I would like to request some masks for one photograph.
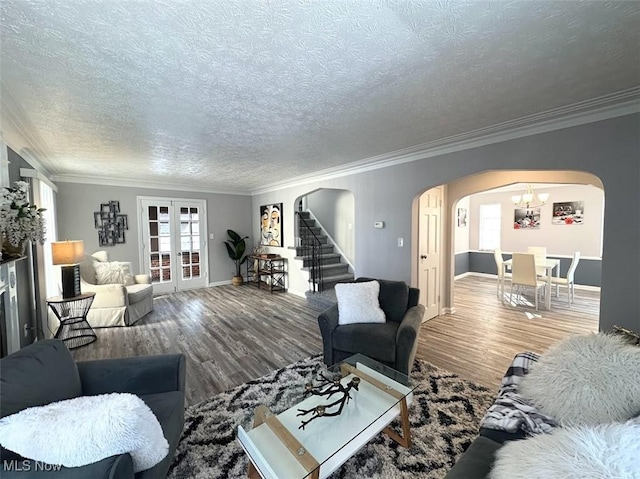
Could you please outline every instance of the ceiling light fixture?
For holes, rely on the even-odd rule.
[[[526,189],[524,194],[520,195],[513,195],[511,198],[515,207],[527,208],[538,207],[544,205],[548,201],[549,197],[549,193],[544,193],[534,194],[533,190],[530,184],[527,184]]]

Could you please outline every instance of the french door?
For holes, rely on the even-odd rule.
[[[207,286],[208,270],[206,240],[206,204],[204,200],[189,200],[143,197],[138,197],[138,205],[141,240],[140,256],[141,270],[150,275],[155,293],[165,293]]]

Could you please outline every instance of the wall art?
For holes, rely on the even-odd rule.
[[[467,225],[467,209],[465,208],[458,208],[457,211],[457,226],[460,227],[466,227]]]
[[[283,245],[282,232],[283,228],[282,203],[278,203],[276,204],[264,205],[260,207],[260,245],[282,247]]]
[[[514,211],[514,229],[540,229],[540,218],[541,210],[540,206],[535,208],[516,208]]]
[[[563,202],[553,203],[553,213],[552,224],[557,225],[579,225],[583,224],[584,216],[584,201],[573,201],[569,202]]]
[[[100,204],[100,211],[94,212],[94,227],[99,230],[98,235],[99,246],[113,246],[125,243],[125,235],[124,231],[128,229],[128,220],[127,215],[120,213],[119,201],[111,201]]]

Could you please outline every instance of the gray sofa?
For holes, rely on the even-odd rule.
[[[485,428],[481,428],[479,434],[445,477],[445,479],[486,479],[488,476],[494,461],[497,450],[507,441],[525,439],[525,433],[521,431],[517,433],[510,433],[493,430]]]
[[[386,316],[386,323],[378,324],[365,323],[342,325],[338,325],[339,313],[337,303],[318,315],[318,322],[323,341],[324,363],[331,366],[354,354],[359,353],[388,365],[404,374],[409,375],[414,361],[417,348],[417,341],[424,314],[424,306],[418,304],[419,289],[409,287],[405,282],[359,277],[356,282],[378,281],[380,284],[379,303]]]
[[[0,448],[0,475],[3,479],[20,478],[41,478],[78,479],[82,478],[137,479],[165,478],[180,438],[184,424],[185,376],[185,357],[181,354],[99,360],[76,363],[63,342],[59,340],[44,340],[33,344],[0,360],[0,416],[4,417],[30,407],[40,406],[70,398],[118,392],[126,392],[138,395],[149,407],[158,419],[169,445],[169,453],[161,462],[152,468],[134,474],[132,460],[129,454],[116,455],[82,467],[66,468],[56,471],[36,470],[35,461],[27,460],[8,450]],[[43,431],[42,434],[50,434],[55,441],[55,431]]]

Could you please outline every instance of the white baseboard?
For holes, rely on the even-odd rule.
[[[221,281],[213,282],[208,284],[208,287],[213,287],[218,286],[227,285],[231,284],[231,280],[224,280],[226,281]]]
[[[456,308],[454,307],[445,307],[443,308],[442,309],[442,313],[440,314],[446,314],[448,315],[456,313]]]

